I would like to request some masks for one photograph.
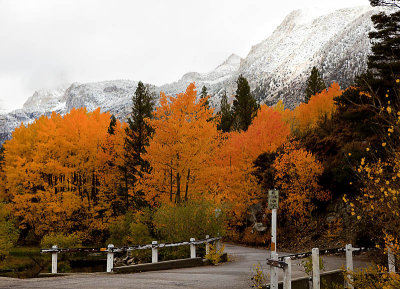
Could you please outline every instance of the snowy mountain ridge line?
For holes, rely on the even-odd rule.
[[[248,79],[254,95],[260,102],[271,105],[282,99],[286,106],[292,108],[302,102],[305,83],[313,66],[318,67],[327,84],[336,81],[343,87],[350,85],[355,76],[366,69],[367,57],[370,52],[368,33],[373,28],[370,16],[380,11],[388,11],[391,9],[366,6],[342,9],[321,15],[319,10],[296,10],[287,15],[283,21],[269,37],[252,47],[245,59],[233,54],[213,70],[205,73],[191,72],[185,74],[175,82],[152,88],[156,93],[163,90],[168,96],[184,92],[189,83],[195,82],[199,92],[204,84],[211,96],[210,105],[218,107],[221,95],[225,92],[231,97],[235,93],[237,77],[242,74]],[[22,123],[29,123],[41,115],[50,115],[52,111],[64,114],[74,107],[86,107],[91,110],[101,107],[102,111],[109,111],[122,120],[126,120],[131,108],[131,98],[137,86],[137,81],[127,80],[111,80],[91,83],[78,83],[62,86],[54,90],[38,90],[27,100],[22,108],[0,116],[0,143],[10,138],[12,131]]]

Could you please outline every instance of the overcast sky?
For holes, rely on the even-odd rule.
[[[0,0],[0,108],[7,110],[19,108],[34,91],[43,88],[53,88],[64,83],[97,81],[117,79],[141,80],[148,83],[159,85],[177,80],[188,71],[206,72],[211,70],[221,63],[233,52],[244,58],[252,46],[268,37],[289,12],[295,9],[306,9],[318,3],[325,11],[369,4],[368,0],[337,0],[333,1],[297,0],[276,1],[268,0],[204,0],[200,1],[182,0],[143,0],[139,1],[97,0],[34,0]]]

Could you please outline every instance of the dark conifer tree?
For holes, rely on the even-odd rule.
[[[314,66],[311,71],[311,73],[307,81],[305,92],[305,103],[308,103],[311,97],[312,96],[318,93],[327,88],[326,87],[325,82],[320,74],[318,69]]]
[[[369,33],[372,44],[372,53],[368,58],[368,71],[372,77],[369,80],[370,87],[373,93],[382,101],[387,100],[391,100],[393,105],[398,109],[400,108],[399,95],[398,96],[400,85],[395,81],[400,78],[400,11],[390,14],[380,13],[372,16],[371,19],[376,30]]]
[[[400,0],[370,0],[371,7],[372,6],[384,6],[395,7],[400,8]]]
[[[250,125],[253,119],[256,115],[259,107],[255,99],[252,95],[250,91],[250,87],[248,82],[246,78],[240,75],[237,80],[237,88],[235,98],[233,102],[233,108],[232,106],[233,114],[233,128],[239,131],[241,130],[246,131]]]
[[[108,133],[112,135],[114,135],[115,131],[116,122],[116,118],[115,117],[113,113],[110,119],[110,124],[108,129]]]
[[[128,120],[128,127],[126,127],[125,150],[125,162],[124,167],[120,168],[123,170],[125,177],[125,183],[126,205],[127,209],[131,205],[137,208],[144,205],[142,196],[142,192],[134,192],[132,203],[129,200],[128,191],[133,188],[138,178],[142,176],[143,172],[149,172],[151,168],[149,163],[143,159],[143,156],[146,152],[146,148],[149,144],[149,141],[154,130],[145,119],[152,117],[153,107],[154,107],[153,94],[148,86],[146,86],[140,81],[132,98],[132,111]]]
[[[224,132],[229,132],[231,129],[233,119],[232,114],[231,108],[228,102],[228,101],[226,90],[222,96],[220,104],[220,110],[218,113],[220,117],[220,122],[217,126],[217,130],[221,130]]]
[[[208,96],[208,92],[206,86],[203,86],[200,94],[201,99],[206,98]],[[203,104],[208,107],[209,107],[209,101],[208,100]]]

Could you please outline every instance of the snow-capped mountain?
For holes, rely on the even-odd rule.
[[[216,107],[219,105],[220,97],[225,90],[229,97],[235,93],[237,77],[242,74],[248,79],[254,95],[259,101],[271,105],[282,99],[287,107],[294,107],[304,99],[303,93],[306,80],[313,66],[318,67],[328,85],[335,80],[343,87],[348,86],[357,75],[366,69],[367,56],[370,52],[370,43],[367,35],[373,28],[370,17],[377,12],[388,8],[373,8],[368,6],[343,9],[319,16],[312,11],[296,10],[289,14],[270,36],[263,41],[253,46],[247,56],[243,58],[233,54],[213,70],[206,73],[190,72],[185,74],[178,81],[158,87],[152,87],[155,92],[163,91],[167,94],[174,94],[184,92],[189,83],[195,82],[199,91],[204,84],[211,96],[210,104]],[[137,82],[128,80],[115,80],[82,84],[78,83],[62,86],[54,90],[40,90],[36,92],[27,100],[22,109],[16,110],[7,114],[0,114],[0,143],[11,137],[11,133],[21,122],[28,123],[43,114],[48,115],[53,111],[65,113],[74,107],[81,107],[86,106],[90,111],[100,106],[103,111],[110,111],[123,120],[128,116],[131,104],[131,98],[137,86]]]
[[[225,90],[230,97],[235,93],[237,77],[241,74],[248,79],[254,96],[261,102],[271,105],[282,99],[287,107],[293,108],[304,100],[305,83],[313,66],[318,67],[328,85],[334,81],[338,82],[344,88],[351,84],[355,76],[365,71],[367,64],[367,57],[371,50],[368,34],[373,28],[370,17],[380,11],[391,11],[387,8],[366,6],[342,9],[322,15],[318,14],[319,10],[296,10],[290,13],[269,37],[252,47],[248,55],[243,59],[231,56],[221,67],[232,62],[224,77],[212,77],[217,69],[212,72],[203,74],[192,72],[185,75],[177,82],[161,86],[160,89],[167,92],[174,93],[183,91],[190,82],[195,81],[199,88],[205,85],[212,97],[210,103],[217,107],[221,96]]]

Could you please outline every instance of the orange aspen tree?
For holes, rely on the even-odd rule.
[[[108,135],[107,130],[111,116],[107,113],[100,113],[100,108],[90,113],[83,108],[73,110],[64,116],[54,113],[49,117],[44,116],[27,126],[22,125],[14,131],[11,140],[5,142],[4,165],[4,185],[6,193],[11,201],[9,205],[15,216],[19,218],[21,229],[31,230],[39,238],[49,232],[57,232],[70,233],[74,231],[88,232],[94,230],[103,230],[112,214],[112,204],[110,200],[116,198],[114,187],[115,179],[119,179],[108,166],[118,150],[122,150],[121,124],[117,123],[116,134],[112,136]],[[113,150],[107,149],[112,141]]]
[[[249,205],[260,200],[262,193],[255,176],[253,175],[254,169],[253,163],[260,154],[274,152],[286,141],[290,133],[289,127],[283,120],[281,111],[265,105],[261,105],[257,115],[246,132],[234,132],[227,134],[215,160],[218,170],[218,178],[214,181],[218,188],[214,189],[217,195],[218,201],[230,201],[232,213],[235,217],[236,223],[240,225],[247,210]]]
[[[154,118],[149,121],[155,132],[144,157],[151,165],[152,169],[151,173],[145,173],[137,188],[145,193],[146,200],[152,204],[156,203],[169,202],[177,203],[191,199],[207,196],[210,184],[210,179],[213,172],[213,160],[219,141],[219,134],[214,121],[210,120],[213,114],[213,110],[204,105],[208,98],[202,98],[197,101],[197,92],[192,82],[187,88],[185,93],[179,94],[175,97],[160,93],[160,106],[154,111]]]
[[[289,142],[284,145],[282,150],[278,155],[274,163],[274,167],[276,171],[274,183],[276,188],[280,190],[280,213],[285,215],[286,218],[291,220],[295,226],[303,224],[306,219],[311,216],[311,212],[315,207],[313,203],[313,199],[321,201],[329,200],[330,196],[328,192],[323,191],[318,183],[318,179],[323,171],[323,166],[311,153],[302,148],[299,148],[297,143],[293,142]]]
[[[309,130],[315,129],[323,119],[331,119],[336,110],[336,106],[333,98],[340,96],[343,92],[337,82],[333,82],[328,89],[316,94],[311,97],[308,103],[303,103],[298,106],[294,111],[296,122],[295,129],[297,129],[300,133],[304,133]]]

